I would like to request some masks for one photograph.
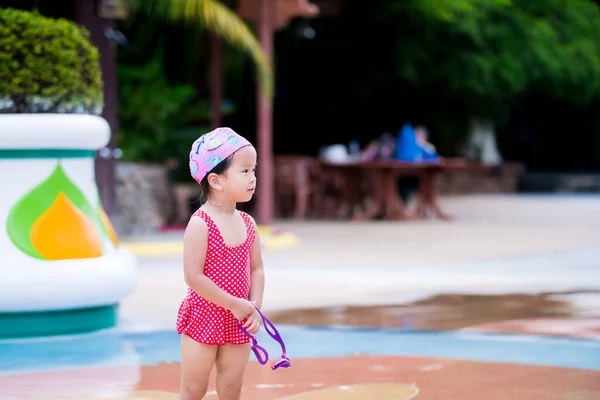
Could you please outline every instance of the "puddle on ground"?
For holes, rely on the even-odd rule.
[[[400,305],[364,306],[350,306],[309,309],[295,309],[273,314],[273,323],[325,326],[338,325],[429,330],[453,330],[486,323],[519,319],[544,318],[568,318],[577,316],[577,311],[568,300],[568,296],[584,293],[600,295],[600,292],[587,292],[548,293],[534,295],[528,294],[484,295],[450,294],[442,294]],[[558,295],[562,296],[560,300],[553,298]]]

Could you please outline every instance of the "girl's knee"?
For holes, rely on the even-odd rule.
[[[202,400],[206,394],[208,389],[207,385],[197,382],[190,382],[182,385],[181,387],[180,400]]]
[[[217,372],[217,378],[221,386],[241,388],[243,383],[243,374],[236,373],[232,374],[222,373],[224,372]]]
[[[221,374],[217,376],[217,394],[219,399],[227,400],[234,399],[239,399],[242,389],[242,385],[243,377],[238,375],[229,375]]]

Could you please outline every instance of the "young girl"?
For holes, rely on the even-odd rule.
[[[180,306],[177,323],[177,333],[182,334],[181,345],[181,377],[180,400],[201,400],[207,391],[209,375],[214,365],[216,366],[216,390],[220,400],[240,399],[243,376],[250,354],[249,340],[236,325],[238,319],[251,335],[259,331],[259,318],[255,306],[261,308],[264,284],[263,264],[256,224],[250,216],[236,209],[236,203],[250,201],[257,186],[255,172],[257,157],[254,147],[245,139],[229,128],[219,128],[204,135],[194,142],[190,155],[190,168],[192,177],[200,184],[202,190],[201,207],[190,219],[184,237],[184,273],[189,292]]]

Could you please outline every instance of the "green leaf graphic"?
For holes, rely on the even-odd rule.
[[[67,176],[59,163],[49,177],[44,181],[36,186],[24,196],[14,205],[9,214],[7,220],[7,231],[8,235],[17,248],[32,257],[40,259],[44,259],[42,256],[34,247],[31,240],[31,233],[32,227],[38,218],[52,205],[59,193],[63,192],[75,206],[91,219],[100,232],[104,232],[104,228],[97,211],[94,210],[82,192]]]
[[[116,245],[112,240],[111,236],[109,232],[109,229],[104,222],[101,214],[103,210],[103,206],[101,198],[98,190],[96,190],[96,197],[98,206],[97,209],[97,213],[96,215],[99,222],[101,226],[101,230],[104,234],[106,238],[107,239],[116,246]]]

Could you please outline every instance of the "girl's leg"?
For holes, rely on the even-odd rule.
[[[180,400],[202,400],[207,392],[210,373],[215,362],[218,346],[202,344],[196,341],[184,334],[181,340],[181,371]]]
[[[244,374],[250,355],[250,344],[226,344],[219,347],[216,362],[217,373],[216,380],[216,388],[219,400],[240,400],[243,378]]]

